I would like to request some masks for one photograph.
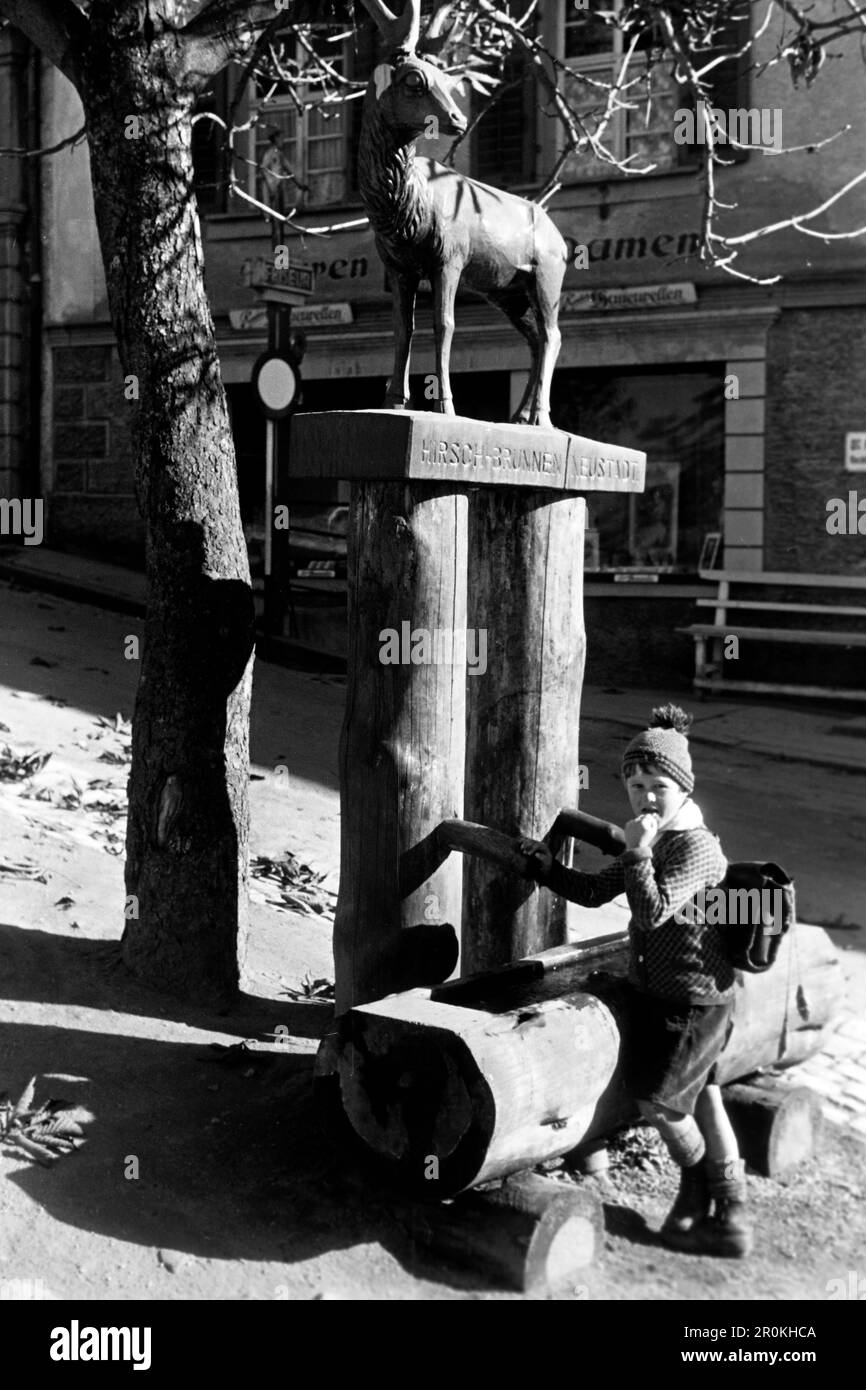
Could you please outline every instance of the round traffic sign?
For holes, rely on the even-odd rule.
[[[290,412],[297,396],[299,383],[297,368],[284,353],[272,350],[264,353],[258,358],[253,368],[252,381],[259,404],[267,417],[273,419],[282,418]]]

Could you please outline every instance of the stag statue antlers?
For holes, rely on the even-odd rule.
[[[546,212],[535,203],[476,181],[416,152],[416,140],[431,130],[456,135],[466,132],[467,120],[453,99],[456,83],[441,68],[417,54],[440,52],[448,36],[444,31],[449,5],[437,12],[420,44],[421,0],[407,0],[398,17],[380,0],[362,0],[386,41],[390,61],[376,68],[365,95],[359,158],[359,190],[375,233],[378,251],[389,273],[394,293],[395,358],[385,406],[404,410],[409,398],[409,367],[416,297],[420,281],[427,278],[432,286],[439,412],[454,414],[449,369],[456,292],[461,281],[499,307],[529,343],[533,362],[526,390],[514,420],[550,427],[549,402],[552,375],[561,340],[557,322],[560,292],[568,258],[565,242]]]

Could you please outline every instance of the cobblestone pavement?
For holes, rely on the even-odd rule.
[[[850,1009],[845,1012],[841,1026],[826,1042],[822,1051],[788,1073],[792,1082],[805,1085],[820,1095],[824,1114],[829,1119],[850,1128],[866,1137],[866,1020]]]

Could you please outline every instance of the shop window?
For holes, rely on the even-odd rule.
[[[721,364],[698,371],[685,368],[648,369],[624,373],[608,369],[568,369],[555,372],[552,395],[552,418],[557,427],[593,439],[639,449],[647,453],[647,479],[644,494],[596,494],[588,496],[587,569],[607,573],[649,572],[660,575],[695,574],[707,534],[721,531],[724,488],[724,370]]]

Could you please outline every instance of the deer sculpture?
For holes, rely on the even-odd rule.
[[[390,60],[376,68],[365,95],[359,155],[359,182],[361,197],[375,233],[378,251],[390,276],[394,297],[395,360],[385,403],[391,409],[405,409],[409,395],[409,367],[417,290],[423,278],[432,286],[438,393],[435,408],[443,414],[454,414],[449,368],[456,292],[461,282],[499,307],[531,346],[532,364],[528,385],[513,420],[550,427],[549,401],[552,376],[561,341],[558,325],[559,299],[567,261],[567,244],[540,205],[477,181],[416,152],[416,140],[428,132],[459,135],[467,130],[467,121],[454,99],[455,80],[417,52],[439,53],[450,36],[445,30],[450,4],[438,10],[420,44],[421,0],[406,0],[402,13],[396,17],[382,0],[362,0],[386,42]]]

